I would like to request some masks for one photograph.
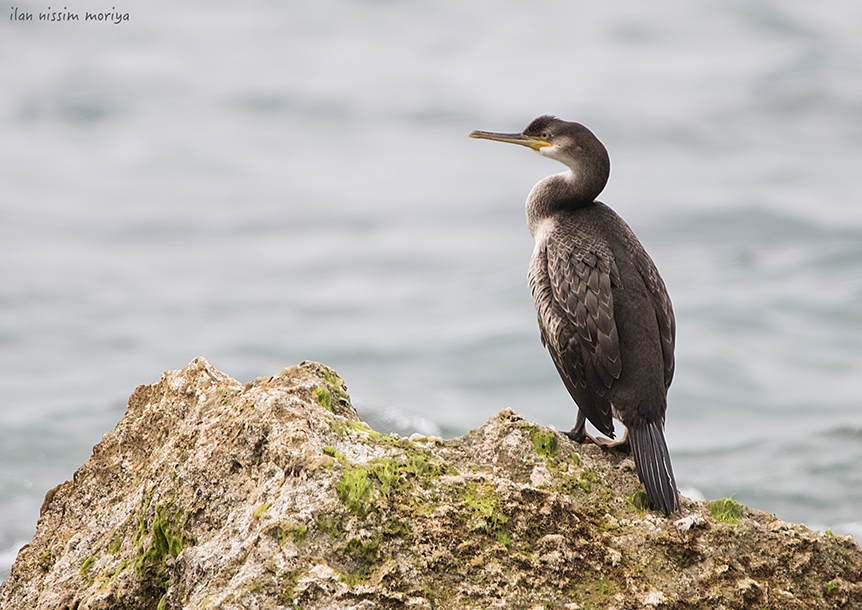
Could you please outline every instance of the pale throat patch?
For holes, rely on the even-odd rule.
[[[544,242],[548,234],[552,232],[555,224],[553,218],[543,218],[533,225],[529,225],[529,229],[531,234],[537,247]]]

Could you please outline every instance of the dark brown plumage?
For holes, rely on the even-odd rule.
[[[601,433],[614,438],[613,416],[625,425],[639,476],[653,505],[669,514],[679,509],[678,495],[664,435],[666,396],[674,371],[675,323],[670,299],[656,267],[628,225],[606,205],[595,200],[607,182],[611,168],[606,148],[585,126],[544,115],[534,120],[521,134],[471,133],[471,137],[521,144],[566,165],[570,170],[544,179],[533,187],[526,204],[528,225],[536,243],[527,275],[536,310],[542,339],[564,383],[580,410],[574,428],[566,434],[580,443],[587,439],[584,420],[589,420]]]

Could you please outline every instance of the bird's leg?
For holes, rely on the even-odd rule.
[[[611,443],[611,440],[602,438],[600,437],[596,438],[590,435],[586,431],[586,417],[583,411],[579,410],[576,422],[572,429],[564,434],[577,443],[582,444],[585,442],[589,442],[601,446],[606,446],[607,443]]]
[[[586,417],[582,411],[578,410],[576,422],[572,429],[564,434],[577,443],[582,444],[588,438],[593,439],[586,434],[585,426],[586,424]]]

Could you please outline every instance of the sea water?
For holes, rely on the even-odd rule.
[[[7,574],[18,548],[32,536],[45,491],[68,479],[121,418],[130,392],[200,355],[242,382],[308,359],[323,361],[341,374],[361,415],[383,432],[461,435],[506,406],[540,424],[567,430],[577,413],[540,342],[525,277],[532,244],[524,222],[523,202],[534,182],[563,168],[523,148],[467,139],[472,129],[519,131],[539,113],[587,123],[611,151],[612,176],[601,198],[627,219],[655,260],[673,297],[678,324],[677,371],[669,396],[667,435],[680,488],[692,498],[732,498],[789,520],[862,538],[862,117],[862,4],[764,1],[617,3],[554,1],[202,2],[97,3],[70,0],[62,7],[26,2],[0,3],[0,577]],[[39,21],[49,11],[127,15],[127,19]]]

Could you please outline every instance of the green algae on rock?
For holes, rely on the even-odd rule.
[[[735,523],[743,516],[742,506],[730,498],[724,498],[709,502],[708,507],[710,512],[717,521],[728,523]]]
[[[597,447],[576,445],[565,436],[529,422],[505,408],[479,428],[457,439],[384,435],[370,429],[354,411],[343,382],[331,368],[310,361],[243,385],[198,358],[183,370],[165,373],[159,382],[139,387],[131,397],[125,417],[101,442],[71,480],[48,493],[33,541],[21,550],[9,578],[0,587],[0,607],[48,609],[231,609],[502,608],[635,609],[850,608],[862,605],[862,553],[853,539],[809,530],[732,502],[732,520],[712,513],[708,503],[682,499],[682,511],[669,520],[645,507],[631,457]]]

